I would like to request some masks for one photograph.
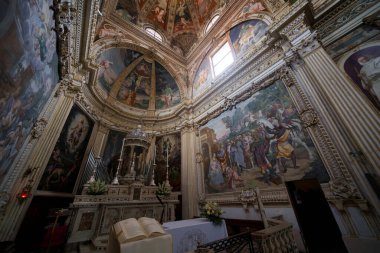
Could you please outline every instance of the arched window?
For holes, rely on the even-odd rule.
[[[213,26],[219,18],[220,17],[219,15],[215,15],[210,21],[207,25],[205,31],[206,34]]]
[[[219,75],[221,73],[234,62],[234,58],[230,47],[228,43],[226,42],[211,58],[214,74],[215,77]]]
[[[158,32],[151,28],[146,28],[145,31],[151,36],[157,40],[161,42],[163,41],[163,38],[162,37]]]

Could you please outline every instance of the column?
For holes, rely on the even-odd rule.
[[[97,157],[102,157],[107,140],[108,136],[109,130],[106,126],[99,124],[99,125],[95,139],[93,146],[93,152],[96,158]]]
[[[188,219],[193,217],[198,214],[198,195],[197,190],[196,149],[196,138],[195,129],[192,127],[185,127],[181,133],[181,154],[182,158],[181,165],[182,168],[181,173],[181,180],[182,202],[182,213],[183,219]]]

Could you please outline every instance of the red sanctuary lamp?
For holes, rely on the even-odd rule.
[[[27,185],[27,187],[26,185],[18,195],[17,198],[18,198],[20,202],[22,202],[30,197],[31,193],[30,195],[31,186],[29,185]]]

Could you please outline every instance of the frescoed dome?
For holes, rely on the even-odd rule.
[[[99,55],[97,59],[98,69],[97,84],[107,95],[107,101],[116,101],[130,107],[148,110],[155,110],[166,109],[175,106],[181,102],[180,91],[172,75],[158,62],[147,57],[139,52],[124,48],[111,48]]]

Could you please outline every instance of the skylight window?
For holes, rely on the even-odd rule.
[[[231,49],[228,43],[225,43],[212,57],[212,63],[215,77],[216,76],[217,76],[221,73],[234,62],[234,60]]]
[[[207,33],[213,26],[219,18],[219,15],[215,15],[208,24],[206,28],[205,33]]]
[[[158,32],[151,28],[147,28],[145,29],[148,34],[157,40],[161,42],[163,41],[163,38],[162,37]]]

